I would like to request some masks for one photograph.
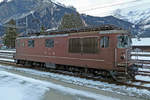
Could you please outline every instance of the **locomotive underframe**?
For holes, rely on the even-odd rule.
[[[21,64],[25,66],[29,66],[42,68],[47,69],[55,69],[55,70],[71,72],[71,73],[85,76],[96,77],[111,79],[115,80],[116,81],[124,81],[132,79],[136,78],[135,77],[135,74],[136,76],[138,70],[136,65],[130,65],[126,70],[125,66],[123,67],[124,66],[118,67],[119,68],[113,70],[99,69],[94,68],[82,67],[78,66],[66,65],[57,64],[51,63],[39,62],[24,60],[17,59],[16,62],[17,64]]]

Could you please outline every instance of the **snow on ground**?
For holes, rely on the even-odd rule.
[[[11,62],[15,62],[15,60],[14,59],[10,59],[0,58],[0,61],[6,61]]]
[[[94,88],[106,91],[118,93],[124,95],[140,97],[147,99],[150,98],[150,91],[143,89],[139,89],[123,86],[116,85],[98,81],[89,80],[76,77],[69,76],[65,75],[58,74],[46,72],[43,72],[31,69],[23,68],[18,68],[10,66],[6,66],[0,65],[0,69],[14,70],[27,73],[28,74],[37,75],[43,77],[51,78],[62,81],[69,83],[71,83],[82,86],[86,86],[92,88]],[[84,94],[85,92],[80,93],[79,91],[68,89],[70,90],[67,92],[72,93],[73,90],[73,92],[81,94],[85,96]],[[85,93],[89,95],[91,94],[93,98],[93,95],[94,95],[94,98],[97,98],[97,96],[95,95],[90,93]],[[54,86],[52,87],[56,87],[58,90],[58,87],[61,87],[59,86],[52,85]],[[67,90],[69,90],[64,87],[63,87],[65,91],[64,92]],[[107,99],[101,99],[104,100],[109,100]]]
[[[1,53],[16,53],[16,52],[15,48],[14,50],[0,50]]]
[[[136,75],[136,79],[146,81],[150,82],[150,76],[146,76]],[[141,85],[146,87],[150,87],[150,84],[146,83],[148,84],[144,83],[146,84],[141,84]]]
[[[150,55],[150,52],[131,52],[131,54],[136,54],[139,55],[137,54],[146,55]]]
[[[136,75],[136,79],[146,81],[150,82],[150,77],[148,76],[146,76]]]
[[[148,69],[150,69],[150,64],[142,64],[143,66],[143,68]]]
[[[47,87],[41,84],[38,84],[41,82],[39,82],[35,80],[35,81],[31,79],[28,79],[24,77],[18,76],[14,74],[9,73],[4,71],[0,71],[0,99],[3,100],[41,100],[43,95],[44,95],[44,94],[48,89]]]
[[[102,95],[96,94],[90,92],[79,90],[74,89],[60,85],[49,82],[39,80],[22,76],[15,74],[13,74],[9,72],[4,71],[0,71],[0,98],[3,100],[42,100],[45,92],[51,89],[54,89],[63,92],[73,95],[85,96],[86,97],[96,100],[120,100],[116,98],[107,97]]]
[[[140,71],[146,71],[150,72],[150,69],[142,68],[137,69]]]
[[[150,55],[149,57],[147,56],[132,56],[131,59],[138,60],[150,60]]]

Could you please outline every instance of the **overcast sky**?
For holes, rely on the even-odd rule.
[[[139,1],[137,0],[55,0],[61,3],[70,6],[68,5],[73,5],[77,10],[78,11],[81,13],[84,13],[89,14],[95,16],[103,16],[110,15],[110,11],[111,12],[116,9],[123,4],[133,3],[135,1]]]

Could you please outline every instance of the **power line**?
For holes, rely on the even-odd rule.
[[[138,1],[137,0],[133,0],[135,1],[132,1],[121,3],[114,4],[102,6],[97,7],[88,9],[82,10],[80,11],[83,12],[88,12],[93,10],[97,10],[98,9],[111,7],[119,5],[126,4],[134,2]]]

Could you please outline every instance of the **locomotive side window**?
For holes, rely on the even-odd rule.
[[[46,39],[45,42],[45,47],[52,48],[54,47],[54,39]]]
[[[118,45],[117,43],[118,48],[129,48],[127,47],[131,46],[131,40],[128,36],[124,35],[120,36],[118,36]]]
[[[34,40],[28,40],[28,47],[33,48],[34,46]]]
[[[103,48],[108,48],[109,46],[109,37],[107,36],[102,36],[100,42],[100,47]]]
[[[25,47],[25,43],[23,41],[22,43],[22,47]]]
[[[19,49],[20,45],[20,40],[15,41],[17,42],[17,46]]]
[[[79,38],[72,38],[70,39],[69,40],[69,52],[72,53],[81,53],[81,39]]]
[[[83,53],[98,53],[98,37],[87,37],[89,38],[84,38],[82,39],[83,47]]]

